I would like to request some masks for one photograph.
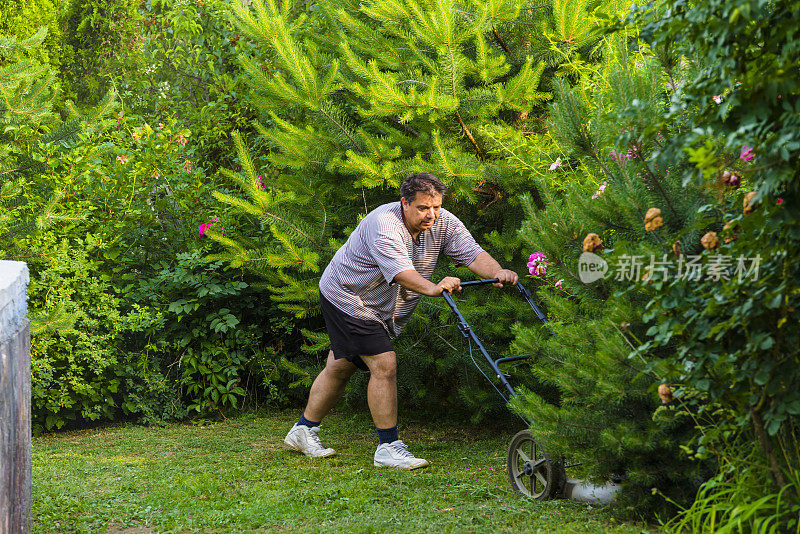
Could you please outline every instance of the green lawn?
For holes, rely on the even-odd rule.
[[[329,459],[309,459],[283,446],[282,439],[298,414],[294,411],[265,415],[248,415],[218,423],[171,425],[165,428],[122,426],[48,434],[33,441],[33,533],[94,532],[124,533],[149,532],[254,532],[277,531],[327,532],[410,532],[421,531],[468,532],[642,532],[642,527],[615,523],[604,509],[569,501],[538,502],[521,498],[512,492],[505,476],[505,453],[511,434],[474,428],[444,428],[433,424],[407,423],[401,426],[401,436],[415,454],[431,461],[431,468],[409,472],[392,471],[371,466],[377,439],[367,414],[335,413],[326,419],[321,435],[325,444],[336,448],[339,454]]]

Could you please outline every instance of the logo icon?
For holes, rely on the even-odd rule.
[[[578,273],[581,281],[588,284],[604,278],[608,270],[608,263],[602,257],[590,252],[584,252],[579,256],[578,267]]]

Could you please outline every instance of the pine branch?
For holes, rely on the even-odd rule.
[[[398,127],[411,134],[414,138],[418,138],[420,135],[419,131],[406,124],[399,121],[397,117],[393,116],[389,116],[384,119],[394,124],[394,126]]]
[[[613,174],[606,166],[599,157],[595,150],[592,148],[589,155],[601,168],[610,179],[615,179]]]
[[[475,149],[479,159],[483,159],[483,154],[475,139],[464,122],[457,108],[455,114],[458,120],[462,130],[469,140]],[[457,99],[456,88],[456,68],[455,59],[451,45],[449,43],[447,48],[451,65],[451,93],[454,99]]]
[[[507,45],[500,35],[496,28],[497,27],[492,27],[493,36],[505,53],[510,56],[511,52]]]
[[[665,201],[672,212],[676,220],[679,220],[679,215],[672,203],[669,197],[663,189],[659,179],[651,170],[649,164],[645,163],[644,166],[648,174],[653,180],[660,194]]]
[[[320,107],[319,110],[326,118],[336,125],[339,129],[351,142],[354,147],[358,147],[358,143],[356,141],[344,127],[341,122],[336,120],[322,107]]]

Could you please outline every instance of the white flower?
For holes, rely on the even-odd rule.
[[[716,95],[712,97],[713,101],[717,104],[721,104],[722,100],[722,96],[720,95]]]
[[[549,170],[552,171],[556,170],[562,164],[561,159],[562,158],[558,157],[555,162],[554,162],[550,165]]]

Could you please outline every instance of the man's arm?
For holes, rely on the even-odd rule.
[[[466,267],[481,278],[498,278],[499,283],[492,284],[496,287],[503,287],[504,283],[515,285],[518,281],[518,274],[508,269],[503,269],[500,265],[491,255],[483,250],[475,259],[475,260]]]
[[[444,277],[437,285],[426,279],[415,270],[405,270],[399,273],[394,277],[394,281],[398,283],[405,288],[423,295],[430,296],[440,296],[445,289],[451,292],[456,291],[460,291],[460,279],[455,277]]]

